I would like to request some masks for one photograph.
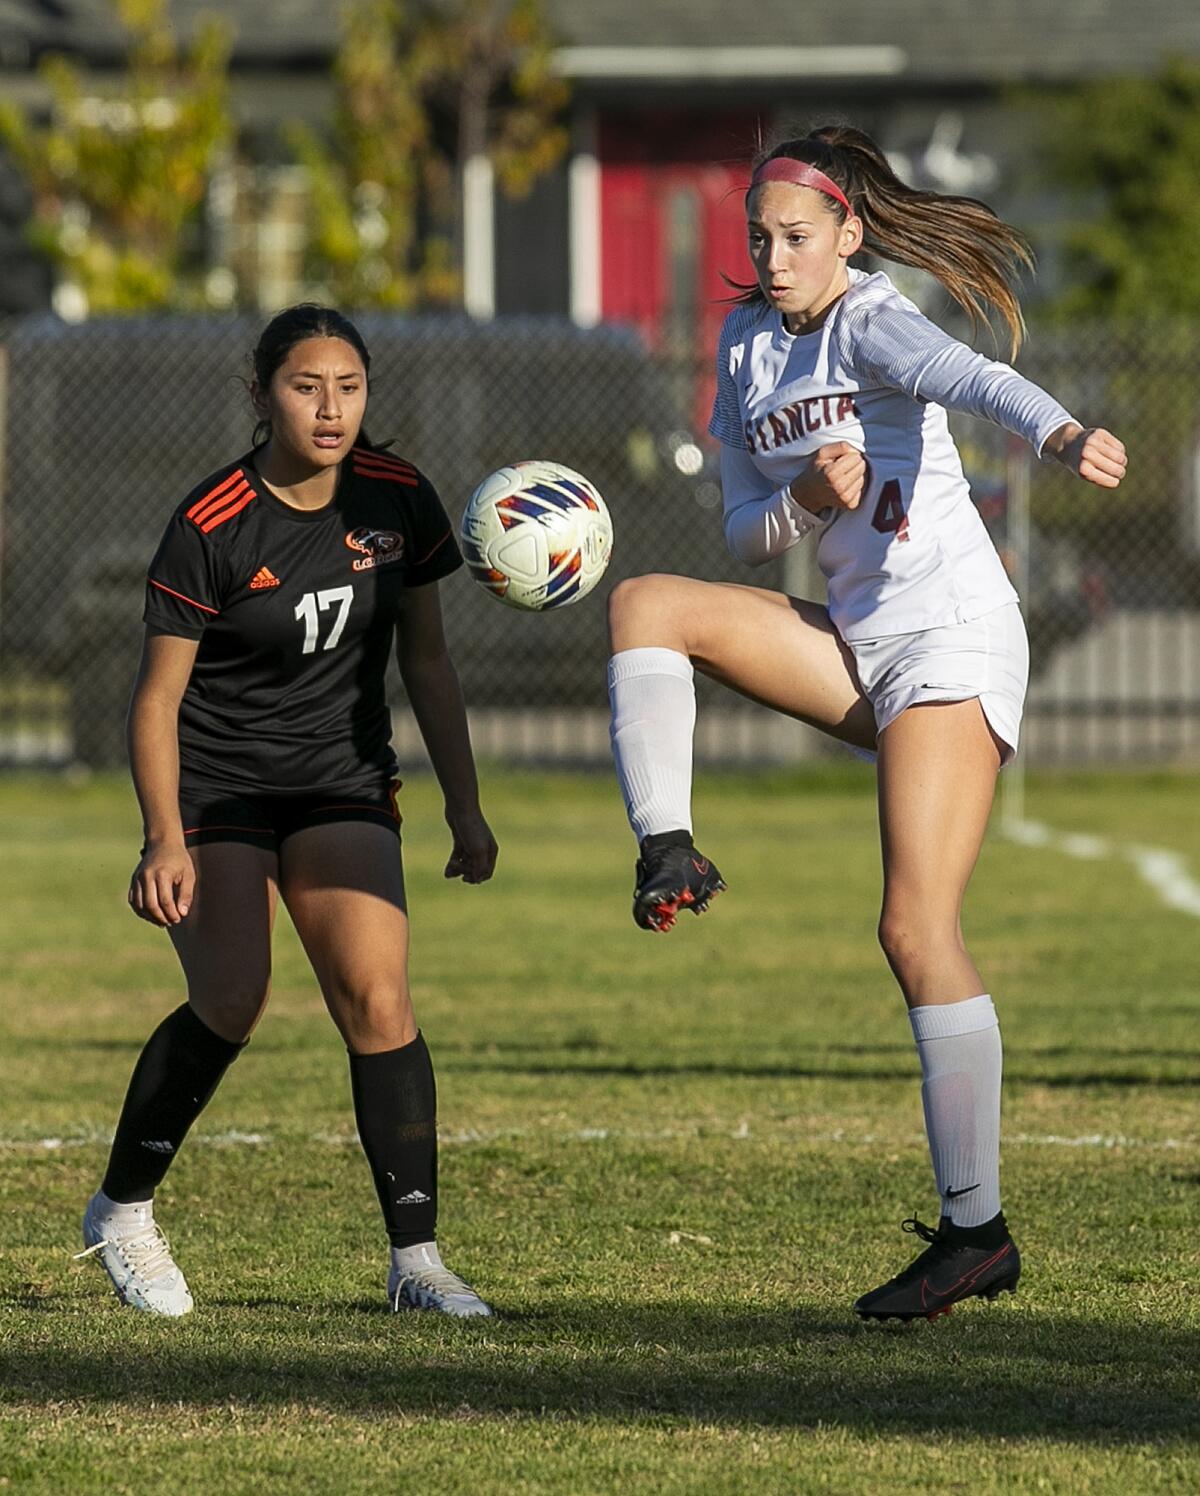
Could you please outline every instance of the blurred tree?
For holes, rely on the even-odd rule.
[[[312,231],[307,272],[324,297],[344,305],[409,308],[456,304],[462,292],[456,252],[461,168],[474,155],[490,158],[502,188],[513,196],[527,192],[538,175],[553,166],[566,150],[567,132],[560,121],[568,90],[550,71],[551,44],[537,0],[346,0],[342,43],[335,69],[337,103],[328,138],[296,124],[290,139],[312,182]]]
[[[24,177],[4,151],[0,149],[0,315],[40,310],[49,305],[52,287],[52,268],[48,259],[33,247],[26,231],[33,205],[32,194]]]
[[[1046,97],[1029,96],[1042,120],[1038,176],[1075,196],[1080,212],[1061,231],[1064,287],[1043,309],[1055,326],[1034,338],[1034,349],[1050,353],[1058,341],[1057,366],[1072,376],[1050,386],[1084,420],[1110,425],[1127,443],[1129,474],[1118,490],[1081,487],[1060,472],[1041,476],[1033,514],[1045,531],[1070,535],[1103,558],[1110,574],[1131,586],[1130,514],[1143,532],[1172,536],[1178,548],[1142,586],[1151,597],[1200,599],[1200,559],[1195,546],[1200,378],[1196,339],[1200,311],[1200,61],[1176,57],[1152,77],[1109,78]]]
[[[1174,59],[1155,77],[1104,79],[1052,97],[1041,104],[1044,123],[1042,150],[1046,176],[1083,198],[1084,214],[1067,224],[1063,241],[1070,285],[1056,300],[1053,310],[1069,315],[1085,313],[1138,318],[1157,313],[1200,315],[1200,109],[1200,60]]]
[[[213,21],[200,27],[186,56],[182,56],[163,0],[115,0],[117,15],[131,37],[126,70],[116,89],[101,96],[84,72],[63,58],[51,58],[41,70],[52,100],[51,120],[45,126],[10,103],[0,103],[0,137],[29,183],[34,198],[30,232],[33,242],[59,267],[59,309],[79,315],[198,305],[203,302],[202,265],[188,253],[214,160],[232,136],[227,94],[228,32]]]

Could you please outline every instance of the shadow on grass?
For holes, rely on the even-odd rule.
[[[112,1305],[89,1314],[91,1349],[45,1345],[46,1319],[38,1319],[40,1344],[0,1355],[8,1401],[29,1406],[70,1403],[86,1413],[119,1406],[124,1414],[172,1406],[226,1408],[233,1402],[269,1415],[273,1409],[316,1407],[340,1415],[431,1417],[550,1415],[636,1421],[668,1417],[732,1424],[801,1427],[831,1424],[870,1434],[1001,1434],[1008,1438],[1048,1437],[1110,1445],[1194,1434],[1200,1429],[1195,1369],[1200,1362],[1200,1331],[1027,1315],[1018,1307],[973,1306],[935,1324],[879,1328],[808,1306],[792,1312],[724,1312],[712,1305],[643,1303],[561,1304],[486,1321],[452,1322],[417,1315],[391,1316],[375,1302],[293,1303],[268,1298],[207,1305],[208,1312],[182,1322],[143,1321]],[[80,1331],[78,1300],[60,1299],[64,1335]]]
[[[911,1044],[818,1045],[808,1050],[806,1063],[746,1063],[680,1059],[648,1063],[616,1057],[600,1040],[565,1040],[536,1046],[526,1041],[496,1042],[482,1050],[439,1044],[437,1054],[439,1070],[486,1074],[637,1079],[706,1078],[901,1082],[907,1084],[919,1079],[919,1066]],[[1200,1087],[1200,1069],[1178,1070],[1200,1059],[1200,1051],[1142,1048],[1116,1052],[1096,1047],[1065,1045],[1024,1048],[1008,1045],[1005,1054],[1005,1081],[1059,1088],[1118,1087],[1181,1088]],[[69,1049],[136,1056],[144,1045],[144,1038],[82,1038],[69,1040]],[[296,1050],[295,1040],[281,1044],[269,1031],[255,1038],[254,1055]],[[22,1040],[20,1047],[29,1051],[65,1048],[62,1036]],[[1062,1070],[1046,1066],[1058,1060],[1066,1065],[1096,1058],[1107,1060],[1112,1068]],[[1154,1073],[1154,1061],[1170,1068],[1169,1073]],[[1134,1060],[1146,1062],[1146,1069],[1130,1067]]]
[[[848,1058],[861,1058],[864,1063],[829,1063],[741,1064],[734,1062],[680,1061],[652,1063],[605,1058],[592,1049],[582,1053],[578,1046],[553,1047],[554,1058],[526,1058],[516,1055],[466,1054],[441,1045],[437,1057],[439,1071],[536,1077],[653,1080],[712,1078],[723,1079],[847,1082],[891,1082],[911,1085],[921,1079],[916,1056],[902,1050],[853,1050]],[[1041,1058],[1082,1059],[1085,1051],[1055,1050],[1040,1054],[1008,1050],[1005,1056],[1005,1081],[1060,1089],[1101,1087],[1167,1089],[1200,1088],[1200,1070],[1166,1074],[1130,1068],[1069,1071],[1046,1070],[1038,1063]],[[69,1048],[130,1055],[130,1064],[144,1045],[141,1041],[71,1041]],[[1190,1053],[1140,1053],[1112,1058],[1140,1058],[1178,1063],[1192,1061]],[[279,1046],[263,1038],[255,1041],[254,1055],[295,1051],[298,1045]],[[898,1062],[891,1066],[870,1062],[872,1053],[893,1054]],[[24,1047],[64,1050],[61,1040]],[[814,1053],[839,1054],[836,1049]]]
[[[439,1071],[530,1076],[569,1076],[628,1079],[717,1078],[842,1081],[857,1084],[866,1081],[913,1083],[921,1077],[915,1057],[907,1064],[891,1068],[870,1064],[769,1064],[753,1065],[697,1061],[658,1063],[577,1058],[564,1053],[562,1058],[542,1060],[456,1053],[439,1050]],[[1200,1088],[1200,1073],[1166,1074],[1123,1069],[1055,1073],[1039,1068],[1033,1056],[1005,1053],[1005,1081],[1034,1084],[1051,1088],[1100,1087]],[[1191,1058],[1172,1053],[1161,1058],[1175,1060]]]

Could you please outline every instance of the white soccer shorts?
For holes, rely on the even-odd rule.
[[[1010,763],[1017,749],[1029,671],[1028,638],[1018,604],[1012,602],[967,622],[869,641],[846,641],[854,656],[863,692],[872,704],[880,734],[908,707],[921,703],[979,699],[989,726],[1005,746],[1002,763]]]

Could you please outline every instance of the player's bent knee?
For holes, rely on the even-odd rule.
[[[611,632],[627,621],[638,605],[638,601],[645,578],[640,576],[620,581],[614,588],[607,598],[607,621]]]
[[[888,960],[894,964],[897,956],[908,950],[908,927],[906,923],[885,913],[880,919],[877,931],[879,944]]]
[[[617,584],[608,598],[608,626],[614,651],[637,647],[643,643],[665,644],[669,647],[681,648],[686,628],[686,588],[696,583],[673,575],[654,573],[627,579]]]
[[[625,579],[618,583],[609,595],[607,607],[610,625],[628,621],[645,609],[660,610],[664,603],[669,602],[670,594],[679,579],[668,574],[652,573]]]
[[[259,982],[238,985],[220,993],[189,993],[189,1003],[202,1022],[211,1030],[230,1042],[241,1043],[249,1039],[268,1002],[270,991],[270,979]]]
[[[908,912],[885,908],[878,927],[878,937],[881,948],[894,970],[901,972],[927,961],[939,951],[952,947],[958,949],[962,945],[955,925],[939,920],[931,920]]]
[[[330,1007],[339,1029],[355,1051],[396,1047],[415,1037],[416,1027],[411,1001],[407,988],[391,981],[380,984],[342,990],[330,998]]]

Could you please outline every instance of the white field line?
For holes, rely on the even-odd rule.
[[[438,1135],[441,1146],[478,1146],[497,1142],[529,1140],[558,1144],[627,1141],[701,1140],[708,1138],[731,1140],[767,1140],[782,1133],[778,1126],[757,1131],[745,1121],[734,1131],[719,1131],[704,1123],[655,1130],[594,1127],[555,1131],[537,1128],[473,1129],[462,1131],[443,1131]],[[1123,1134],[1089,1134],[1077,1136],[1023,1133],[1006,1135],[1003,1145],[1077,1149],[1171,1151],[1200,1147],[1200,1138],[1145,1139]],[[298,1138],[232,1130],[218,1133],[191,1135],[187,1147],[202,1146],[257,1148],[298,1142],[338,1148],[358,1145],[355,1133],[313,1133]],[[924,1134],[859,1134],[836,1130],[823,1133],[803,1132],[792,1140],[807,1145],[925,1147]],[[111,1133],[99,1132],[39,1138],[0,1138],[0,1151],[52,1153],[71,1148],[111,1144]]]
[[[1120,843],[1100,836],[1059,832],[1041,823],[1019,820],[1001,822],[1000,833],[1009,839],[1026,846],[1048,848],[1082,860],[1122,859],[1132,863],[1141,878],[1156,892],[1167,907],[1200,918],[1200,883],[1192,876],[1187,859],[1174,851],[1141,845]]]

